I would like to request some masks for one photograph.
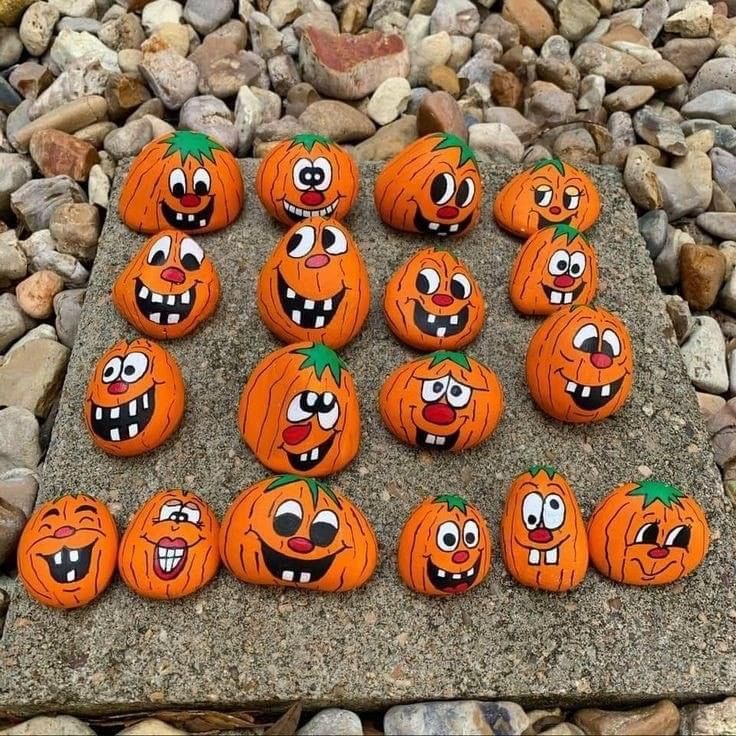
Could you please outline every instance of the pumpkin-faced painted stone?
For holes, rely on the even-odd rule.
[[[426,248],[415,254],[394,273],[386,287],[383,304],[387,321],[394,334],[405,343],[420,350],[460,349],[474,340],[482,327],[485,314],[485,301],[477,282],[467,266],[450,251],[439,248]]]
[[[575,496],[565,477],[549,466],[534,466],[516,478],[509,489],[501,522],[502,552],[505,565],[511,576],[523,586],[555,592],[569,591],[581,583],[587,571],[589,558],[585,524]]]
[[[35,510],[22,532],[17,549],[17,560],[19,576],[30,596],[42,604],[56,608],[75,608],[88,604],[102,593],[110,583],[115,570],[118,547],[118,531],[112,515],[104,503],[84,494],[72,494],[44,503]]]
[[[564,306],[590,303],[596,294],[598,282],[597,255],[583,233],[568,225],[545,227],[530,236],[519,251],[512,268],[509,283],[509,294],[513,305],[521,314],[536,315],[547,315]]]
[[[294,225],[279,242],[261,270],[258,285],[258,308],[264,323],[278,337],[287,342],[315,341],[324,343],[335,350],[351,341],[360,330],[367,316],[370,305],[370,288],[365,264],[349,230],[335,219],[310,218]]]
[[[491,567],[492,553],[492,539],[486,520],[476,508],[457,495],[441,495],[425,500],[412,511],[400,534],[398,550],[398,567],[401,578],[410,589],[423,594],[441,596],[463,593],[479,585],[487,575]]]
[[[280,585],[327,592],[347,591],[363,585],[372,575],[377,565],[378,549],[374,531],[362,511],[343,495],[334,491],[318,480],[292,475],[283,475],[262,480],[243,491],[228,509],[223,519],[220,548],[223,561],[233,575],[245,582],[264,585]]]
[[[272,352],[255,367],[244,388],[240,401],[238,423],[243,438],[260,462],[276,473],[295,473],[311,476],[325,476],[343,469],[357,454],[360,438],[360,413],[355,384],[344,363],[334,351],[320,343],[296,343]]]
[[[354,159],[341,147],[327,138],[311,134],[299,134],[293,138],[279,143],[263,159],[258,170],[255,184],[257,194],[268,213],[280,222],[289,225],[308,217],[329,217],[341,220],[348,214],[357,196],[359,188],[359,173]]]
[[[491,435],[500,421],[504,406],[504,398],[500,381],[492,370],[462,352],[438,351],[406,363],[395,370],[385,381],[380,391],[379,406],[384,423],[399,440],[422,449],[451,450],[457,452],[477,445]]]
[[[480,217],[483,188],[474,152],[463,140],[449,133],[440,132],[426,135],[408,146],[388,163],[376,179],[374,194],[375,205],[382,220],[391,227],[403,231],[442,236],[461,236],[476,225]]]
[[[610,416],[621,408],[630,393],[633,380],[633,353],[631,340],[627,328],[617,316],[601,308],[582,305],[564,308],[547,317],[532,337],[526,357],[526,376],[532,398],[545,413],[559,420],[574,423],[596,422]]]
[[[179,489],[160,490],[141,506],[132,518],[121,540],[118,558],[118,567],[121,577],[127,586],[143,597],[162,600],[179,598],[195,592],[205,586],[215,575],[219,566],[219,527],[215,514],[206,502],[196,494]]]
[[[129,343],[124,340],[113,345],[97,362],[87,387],[84,409],[84,420],[94,443],[107,453],[118,456],[132,456],[147,452],[164,443],[177,429],[184,413],[185,399],[184,383],[179,367],[172,355],[159,345],[146,339],[140,338]]]
[[[694,499],[671,485],[649,479],[638,483],[624,483],[615,489],[599,503],[588,521],[588,538],[591,561],[599,572],[615,581],[633,585],[659,585],[677,581],[694,571],[704,559],[710,543],[710,532],[703,509]]]
[[[178,338],[190,333],[213,314],[217,307],[220,293],[220,282],[213,263],[205,254],[201,246],[190,236],[174,230],[166,230],[155,235],[146,242],[115,281],[112,292],[113,303],[122,316],[140,332],[156,339]]]
[[[120,194],[119,209],[120,217],[127,226],[138,232],[156,233],[169,227],[190,233],[203,233],[222,229],[237,218],[243,206],[245,196],[241,172],[233,155],[219,143],[203,133],[186,130],[179,130],[161,136],[145,146],[133,161]]]
[[[553,158],[539,161],[532,167],[513,177],[499,192],[494,202],[493,211],[497,224],[516,235],[529,236],[541,228],[552,225],[568,224],[582,231],[587,230],[598,218],[601,207],[600,197],[594,184],[588,175],[568,163]]]

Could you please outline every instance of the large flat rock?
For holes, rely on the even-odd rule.
[[[603,195],[604,214],[590,235],[600,254],[602,277],[599,303],[622,314],[635,342],[637,371],[632,399],[617,417],[595,426],[566,426],[545,418],[535,409],[524,385],[523,366],[527,343],[538,321],[515,315],[506,296],[507,276],[519,242],[498,231],[490,215],[490,198],[515,169],[497,165],[483,169],[487,190],[481,226],[454,246],[478,276],[489,303],[487,324],[472,352],[500,373],[508,405],[500,430],[480,449],[457,456],[431,456],[404,448],[382,427],[375,404],[381,380],[411,354],[390,335],[381,315],[380,294],[391,271],[424,241],[388,231],[375,216],[370,195],[375,169],[363,168],[363,192],[349,223],[368,263],[375,300],[366,330],[343,354],[359,385],[364,418],[361,455],[332,482],[359,502],[377,529],[383,559],[375,579],[354,594],[331,596],[242,585],[223,570],[213,584],[194,597],[171,603],[142,601],[116,581],[95,605],[68,613],[42,609],[19,591],[12,602],[0,649],[0,710],[16,712],[117,710],[212,703],[224,706],[275,704],[303,696],[311,707],[337,702],[360,708],[388,702],[457,697],[508,698],[527,703],[638,700],[664,695],[687,700],[730,692],[736,679],[734,623],[736,566],[734,524],[646,252],[638,236],[634,213],[616,172],[600,168],[593,172]],[[619,587],[592,572],[573,594],[558,596],[527,590],[511,582],[497,553],[490,577],[475,593],[451,600],[434,600],[413,595],[398,582],[394,560],[397,536],[409,509],[426,494],[459,492],[476,502],[490,519],[496,537],[504,496],[511,479],[528,464],[553,463],[570,478],[586,515],[609,488],[648,471],[693,493],[707,509],[714,534],[713,548],[702,570],[683,583],[660,590]],[[245,161],[248,199],[244,216],[224,232],[200,238],[217,263],[223,283],[223,300],[216,318],[194,336],[169,344],[183,369],[189,393],[184,424],[173,440],[152,455],[123,461],[94,450],[81,421],[83,391],[93,362],[112,341],[135,334],[113,310],[109,296],[112,280],[144,238],[128,232],[111,212],[99,249],[50,450],[41,498],[83,489],[110,502],[121,526],[152,490],[180,485],[201,492],[221,515],[239,490],[266,474],[241,441],[234,419],[239,395],[250,369],[277,344],[259,321],[254,302],[256,275],[281,230],[264,214],[252,191],[256,163]]]

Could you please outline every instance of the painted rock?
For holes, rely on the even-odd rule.
[[[548,315],[564,306],[590,303],[595,296],[598,284],[598,267],[596,253],[584,234],[569,225],[559,225],[543,228],[530,236],[519,251],[512,268],[509,283],[509,293],[512,304],[520,313],[530,315]]]
[[[482,327],[485,315],[485,301],[478,284],[468,267],[449,250],[429,247],[421,250],[404,263],[392,276],[385,289],[383,307],[389,327],[398,338],[410,346],[420,350],[457,350],[467,345],[476,338]]]
[[[269,354],[253,370],[244,388],[239,404],[238,423],[243,439],[262,464],[277,473],[295,473],[311,476],[324,476],[339,471],[348,465],[357,453],[360,439],[360,413],[355,384],[344,363],[334,351],[320,343],[303,342],[289,345]]]
[[[125,584],[141,596],[153,599],[175,599],[194,593],[211,581],[219,568],[219,527],[215,514],[207,503],[196,494],[178,489],[158,491],[141,506],[130,521],[121,541],[118,558],[118,569]]]
[[[628,330],[618,317],[602,308],[582,305],[563,308],[546,318],[531,338],[526,358],[526,376],[532,398],[545,413],[561,421],[580,423],[599,421],[610,416],[620,409],[630,393],[633,380],[633,350]]]
[[[379,215],[386,224],[398,230],[440,236],[461,236],[475,226],[480,218],[483,189],[480,174],[473,150],[461,139],[451,133],[439,132],[424,136],[408,146],[394,158],[389,161],[376,179],[374,194],[375,204]]]
[[[22,532],[17,549],[18,574],[30,596],[40,603],[55,608],[74,608],[86,605],[96,598],[107,588],[115,571],[118,548],[118,531],[114,520],[107,506],[98,500],[82,493],[64,496],[40,505],[31,516]]]
[[[486,520],[476,507],[456,495],[439,495],[425,500],[412,511],[400,534],[398,550],[398,567],[401,578],[410,589],[428,595],[449,595],[463,593],[479,585],[490,571],[492,556],[492,539]]]
[[[150,451],[162,444],[177,430],[183,415],[185,404],[185,388],[179,367],[172,355],[159,345],[146,339],[139,338],[130,342],[120,341],[107,350],[96,364],[87,387],[84,408],[84,420],[94,443],[107,453],[118,456],[134,456]]]
[[[358,195],[360,178],[356,162],[342,147],[322,136],[304,133],[279,143],[263,158],[257,173],[255,185],[258,196],[267,212],[278,221],[289,225],[309,217],[328,217],[342,220],[347,216]]]
[[[146,242],[115,281],[112,292],[112,300],[119,313],[139,332],[157,339],[179,338],[190,333],[215,313],[220,295],[220,282],[214,264],[195,240],[186,234],[173,230],[166,230],[155,235]]]
[[[516,478],[509,489],[501,521],[502,553],[505,565],[510,575],[520,584],[533,588],[556,592],[569,591],[582,582],[587,571],[589,559],[587,537],[583,517],[572,489],[565,477],[550,466],[536,465]]]
[[[328,592],[347,591],[363,585],[372,575],[377,565],[378,549],[374,531],[362,511],[347,498],[318,480],[294,475],[283,475],[265,479],[244,490],[229,507],[223,519],[220,547],[222,559],[232,574],[245,582],[264,585],[281,585]]]
[[[710,543],[710,532],[703,509],[694,499],[673,486],[649,478],[639,483],[624,483],[615,489],[598,504],[588,523],[588,539],[591,561],[599,572],[615,581],[633,585],[659,585],[677,581],[694,571],[704,559]]]
[[[167,228],[173,228],[190,233],[204,233],[222,229],[234,221],[240,214],[245,198],[242,176],[236,160],[226,148],[205,134],[187,130],[179,130],[161,136],[145,146],[133,161],[120,193],[119,214],[124,223],[133,230],[145,233],[156,233]]]
[[[496,221],[500,226],[517,235],[528,236],[540,229],[551,225],[568,224],[582,231],[592,226],[598,218],[601,207],[600,198],[596,187],[588,175],[570,164],[555,158],[539,160],[534,166],[513,177],[499,192],[494,202],[493,210]]]
[[[422,449],[451,450],[456,452],[476,446],[490,436],[500,421],[504,406],[504,398],[500,381],[491,369],[462,352],[437,351],[401,365],[385,381],[380,391],[379,406],[384,423],[399,440]]]
[[[370,305],[370,287],[365,264],[349,230],[336,220],[314,217],[295,224],[282,238],[261,270],[258,285],[258,308],[264,323],[277,337],[287,342],[315,341],[324,343],[335,350],[344,346],[358,334],[367,316]]]

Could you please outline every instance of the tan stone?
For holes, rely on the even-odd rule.
[[[502,12],[503,18],[519,27],[521,43],[536,49],[540,48],[549,37],[555,33],[555,25],[547,10],[536,0],[505,0]]]
[[[460,91],[460,85],[458,77],[455,71],[448,66],[444,65],[433,66],[429,73],[428,85],[430,89],[436,91],[441,90],[446,92],[455,98],[459,97]]]
[[[24,312],[31,317],[38,319],[47,319],[53,312],[53,297],[63,289],[63,279],[51,270],[43,270],[32,274],[17,285],[16,290],[16,296],[19,305]]]
[[[670,700],[663,700],[653,705],[629,710],[618,711],[597,709],[584,709],[577,712],[572,720],[588,735],[595,736],[675,736],[679,730],[680,715],[676,706]]]
[[[703,311],[709,309],[715,301],[724,279],[726,266],[723,254],[713,246],[690,243],[685,243],[680,252],[681,287],[683,296],[693,309]]]

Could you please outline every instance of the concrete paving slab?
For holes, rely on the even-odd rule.
[[[387,231],[374,215],[370,191],[376,168],[364,167],[361,200],[348,221],[366,258],[374,290],[373,308],[365,331],[343,354],[359,385],[364,417],[361,454],[333,483],[360,503],[377,530],[383,558],[376,578],[354,594],[330,596],[241,585],[223,570],[213,584],[196,596],[169,604],[138,599],[118,581],[91,607],[67,613],[43,609],[18,592],[12,602],[0,648],[0,711],[22,714],[51,710],[82,712],[215,704],[219,707],[276,704],[303,696],[310,708],[335,703],[357,708],[434,698],[506,698],[524,703],[636,701],[662,696],[688,700],[730,693],[736,680],[734,515],[726,500],[646,251],[638,235],[634,212],[615,171],[596,167],[592,172],[603,194],[604,214],[590,236],[599,249],[602,279],[599,303],[623,315],[635,343],[637,371],[632,399],[618,416],[597,426],[566,426],[545,418],[534,408],[523,381],[525,347],[538,321],[515,315],[506,296],[506,278],[520,242],[499,232],[490,215],[490,199],[515,168],[498,165],[483,167],[487,190],[481,226],[454,246],[478,276],[489,303],[487,323],[472,352],[499,373],[507,394],[507,411],[498,432],[479,449],[457,456],[432,457],[404,448],[382,427],[375,404],[380,381],[411,353],[398,344],[383,322],[379,297],[390,272],[424,241]],[[663,590],[618,587],[591,572],[580,589],[561,597],[523,589],[509,579],[497,554],[488,581],[472,594],[452,600],[433,600],[412,594],[400,584],[393,564],[399,529],[410,508],[425,494],[458,491],[477,503],[492,521],[495,536],[509,480],[528,464],[551,462],[570,478],[586,515],[605,492],[623,480],[640,477],[642,466],[693,493],[708,510],[715,538],[710,556],[695,577]],[[108,297],[113,279],[144,239],[125,230],[113,212],[106,224],[70,365],[40,498],[80,489],[110,501],[121,526],[152,490],[181,485],[201,492],[221,515],[238,490],[266,474],[241,442],[234,419],[239,395],[249,371],[276,343],[259,321],[254,302],[256,273],[281,232],[266,216],[252,192],[256,162],[245,161],[248,200],[244,216],[224,232],[200,238],[219,266],[224,298],[216,318],[194,336],[169,344],[181,365],[189,392],[184,424],[173,441],[149,456],[122,461],[94,450],[81,420],[82,395],[92,363],[107,345],[134,332],[115,313]]]

